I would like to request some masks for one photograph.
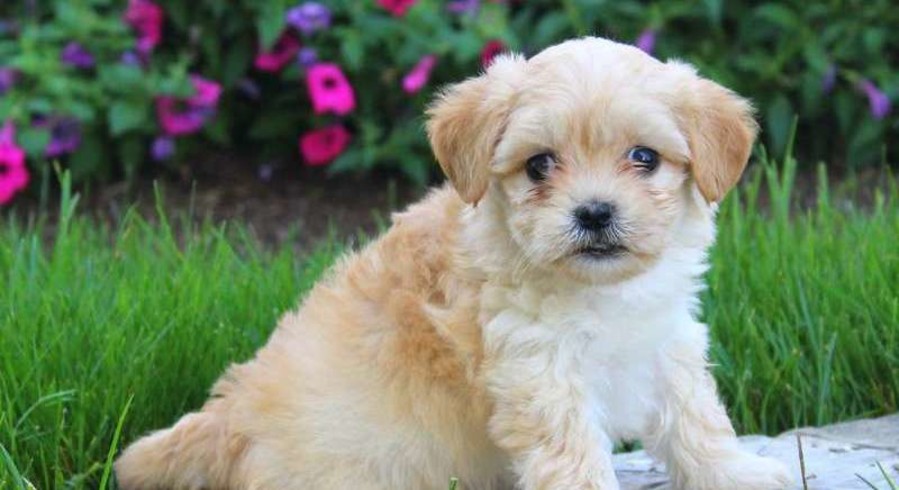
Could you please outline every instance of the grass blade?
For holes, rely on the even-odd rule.
[[[116,453],[124,422],[131,406],[134,397],[133,393],[128,399],[120,415],[107,456],[99,488],[101,490],[105,490],[107,487],[108,481],[112,471],[113,460]]]

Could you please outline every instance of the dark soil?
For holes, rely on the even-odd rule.
[[[163,206],[168,217],[179,217],[190,211],[196,221],[235,221],[245,224],[256,237],[268,244],[281,244],[292,235],[298,248],[305,248],[328,236],[343,240],[361,233],[371,234],[377,232],[379,224],[388,222],[391,211],[399,209],[423,195],[427,188],[411,183],[400,175],[383,172],[356,175],[349,173],[332,176],[323,168],[310,168],[302,166],[275,168],[269,178],[262,179],[258,168],[247,163],[250,159],[226,155],[213,155],[193,164],[188,176],[160,175],[155,181],[161,191]],[[84,191],[79,204],[79,211],[101,221],[116,225],[128,209],[135,207],[141,215],[154,220],[157,214],[154,179],[148,177],[131,190],[124,182]],[[35,217],[41,206],[34,196],[26,196],[17,201],[13,211],[16,215]],[[45,214],[52,225],[57,214],[57,204],[50,203]]]

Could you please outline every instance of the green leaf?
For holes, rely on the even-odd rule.
[[[232,45],[228,51],[223,62],[222,71],[222,82],[225,87],[231,87],[246,73],[253,55],[252,48],[252,40],[241,38]]]
[[[716,26],[720,26],[721,25],[723,9],[723,0],[702,0],[705,5],[708,16],[710,22]]]
[[[205,129],[205,133],[216,143],[223,145],[230,145],[230,136],[229,131],[231,124],[231,119],[228,111],[220,111],[212,121],[208,123]]]
[[[787,140],[792,122],[795,112],[789,100],[781,93],[769,104],[766,113],[766,127],[768,131],[768,140],[772,153],[778,156],[782,156],[787,144]]]
[[[138,171],[145,158],[145,147],[143,138],[133,135],[119,139],[119,155],[127,181],[130,183],[134,182]]]
[[[754,12],[756,17],[766,20],[783,28],[788,29],[799,25],[799,21],[795,13],[787,7],[781,4],[773,3],[767,3],[756,8]]]
[[[26,152],[28,156],[34,158],[43,156],[46,147],[49,143],[51,139],[50,133],[47,129],[41,128],[23,127],[18,130],[17,139],[19,143]]]
[[[347,29],[342,32],[343,35],[341,45],[341,50],[348,69],[352,71],[358,71],[362,66],[364,59],[364,53],[363,40],[361,34],[351,29]]]
[[[99,71],[99,77],[102,84],[109,89],[118,93],[128,93],[133,95],[135,91],[142,91],[145,75],[139,67],[121,64],[102,65]]]
[[[302,121],[300,111],[288,112],[279,112],[267,111],[265,116],[257,119],[248,131],[248,135],[251,139],[262,140],[289,137],[296,135]]]
[[[81,144],[75,153],[71,155],[68,162],[72,178],[74,182],[81,182],[91,179],[97,178],[99,173],[104,173],[108,171],[109,167],[109,163],[106,156],[104,156],[105,146],[99,136],[93,132],[82,134]]]
[[[281,1],[276,1],[270,0],[262,3],[256,22],[261,48],[267,50],[273,46],[284,28],[284,9]]]
[[[109,111],[108,118],[111,133],[114,136],[118,136],[128,131],[136,129],[142,126],[148,119],[147,105],[134,101],[123,100],[113,103]]]
[[[547,45],[560,39],[566,33],[570,31],[570,24],[566,15],[561,12],[550,12],[543,16],[540,20],[533,32],[533,39],[535,44],[540,45]]]

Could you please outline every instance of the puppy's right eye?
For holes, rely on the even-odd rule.
[[[539,182],[545,180],[550,172],[556,164],[554,156],[550,153],[540,153],[529,158],[526,163],[526,172],[529,179],[534,182]]]

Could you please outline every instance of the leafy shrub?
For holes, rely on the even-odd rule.
[[[663,58],[682,57],[698,66],[701,72],[755,99],[764,128],[763,141],[776,156],[783,152],[791,120],[798,112],[802,159],[850,168],[896,158],[896,150],[886,143],[899,137],[899,120],[890,110],[890,99],[899,94],[897,63],[899,12],[888,0],[853,0],[810,4],[796,0],[765,3],[719,0],[658,2],[617,1],[335,0],[318,3],[295,0],[173,1],[55,0],[44,2],[29,0],[0,6],[0,122],[12,121],[18,138],[0,144],[25,148],[32,170],[47,176],[48,158],[62,158],[76,179],[135,178],[148,161],[185,162],[185,156],[213,145],[258,150],[260,163],[286,157],[310,165],[329,165],[335,171],[393,167],[423,183],[434,167],[422,130],[421,110],[436,86],[474,74],[491,55],[507,46],[529,54],[571,36],[595,34],[631,41]]]

